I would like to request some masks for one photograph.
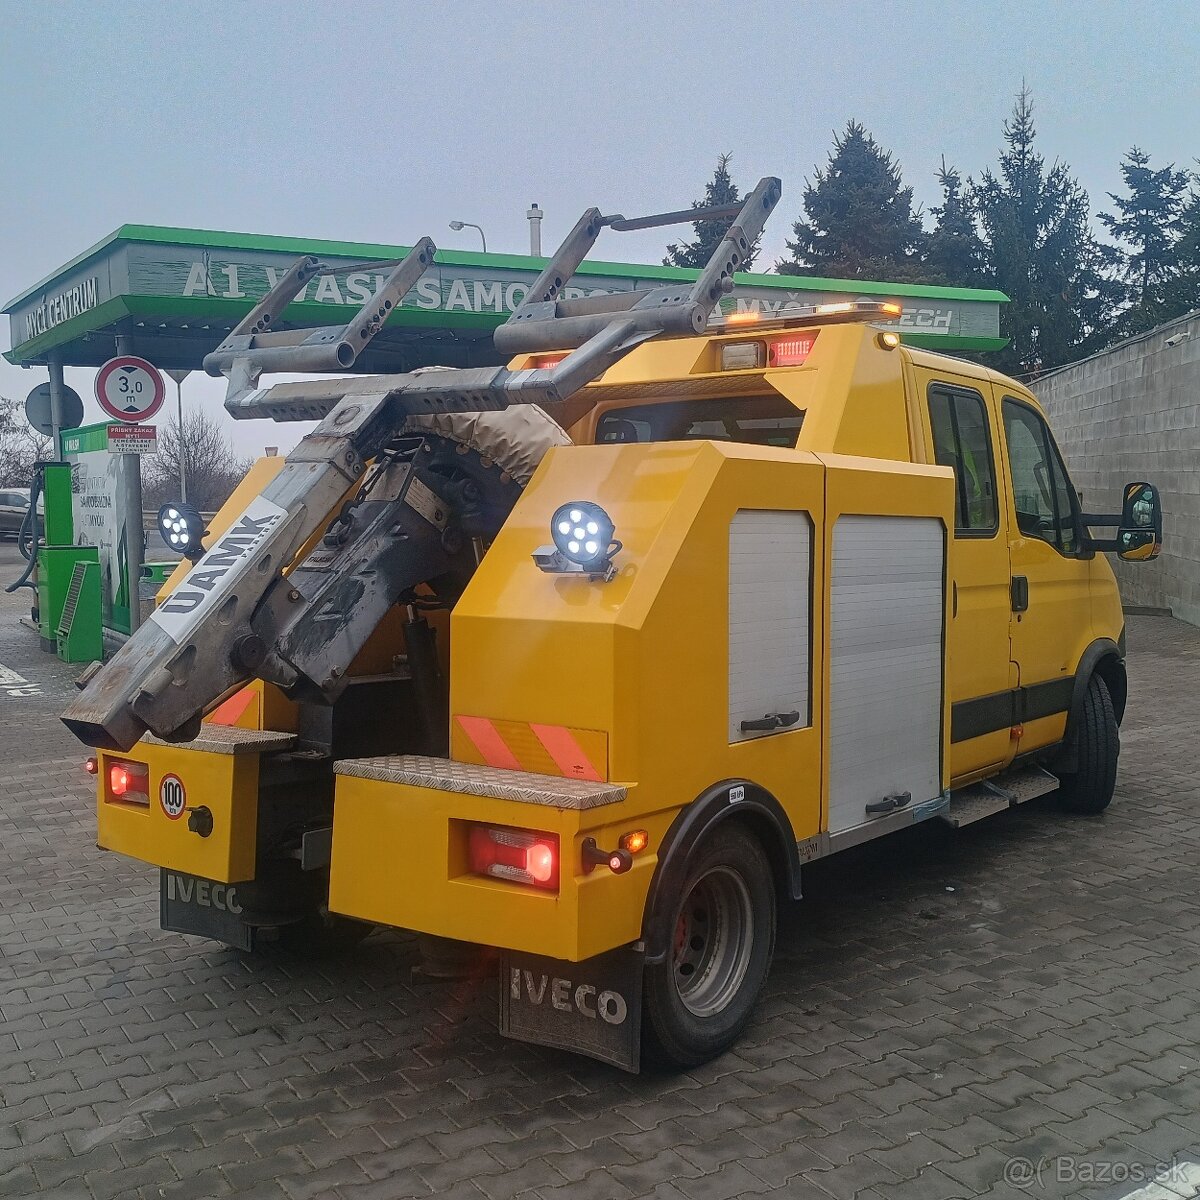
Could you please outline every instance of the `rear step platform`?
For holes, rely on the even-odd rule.
[[[949,807],[941,818],[954,827],[959,828],[1055,790],[1059,787],[1059,779],[1047,770],[1037,766],[1023,766],[1005,772],[993,778],[957,790],[952,793]]]

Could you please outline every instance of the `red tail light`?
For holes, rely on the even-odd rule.
[[[558,836],[554,834],[515,828],[473,825],[469,832],[469,852],[471,869],[474,873],[525,884],[546,890],[557,891],[559,880]]]
[[[782,367],[803,365],[813,348],[817,336],[817,332],[807,332],[771,341],[769,345],[769,360],[772,366]]]
[[[107,782],[108,798],[111,800],[149,806],[148,788],[149,771],[147,764],[121,760],[108,763]]]

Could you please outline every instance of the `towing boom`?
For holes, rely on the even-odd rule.
[[[238,419],[320,420],[260,495],[202,557],[183,582],[92,680],[63,716],[64,723],[88,746],[128,751],[147,730],[166,740],[189,741],[198,734],[203,714],[254,676],[276,683],[290,696],[332,704],[354,656],[392,605],[427,583],[448,607],[473,568],[471,540],[494,537],[519,493],[508,472],[473,469],[491,458],[478,455],[461,464],[436,453],[440,439],[419,426],[444,414],[496,414],[515,406],[539,405],[549,412],[649,338],[693,335],[701,331],[780,197],[780,181],[764,177],[742,204],[726,236],[695,283],[565,302],[557,297],[604,227],[631,229],[729,214],[727,209],[667,213],[631,221],[588,209],[547,265],[524,302],[496,333],[496,347],[514,354],[551,348],[569,351],[554,367],[449,369],[254,390],[263,372],[346,369],[431,262],[436,248],[428,237],[419,241],[352,320],[343,326],[306,332],[273,328],[286,305],[323,266],[311,258],[299,261],[204,362],[207,372],[228,377],[227,410]],[[560,428],[550,436],[542,426],[539,445],[568,440]]]

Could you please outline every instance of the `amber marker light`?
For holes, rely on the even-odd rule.
[[[647,847],[649,839],[647,830],[635,830],[620,836],[619,846],[633,854],[639,853]]]
[[[729,313],[725,318],[726,323],[732,325],[747,325],[757,323],[761,318],[760,312],[751,310]]]

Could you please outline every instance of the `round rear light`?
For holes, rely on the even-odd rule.
[[[536,843],[527,850],[526,857],[526,868],[530,875],[538,882],[547,882],[553,877],[554,869],[554,852],[552,847],[544,843]]]

